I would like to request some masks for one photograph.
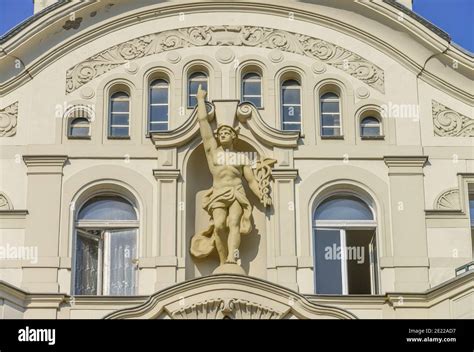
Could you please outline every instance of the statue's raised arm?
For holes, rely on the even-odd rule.
[[[210,124],[208,120],[208,114],[205,100],[207,93],[206,91],[202,89],[201,85],[199,85],[197,93],[197,103],[198,109],[197,113],[198,117],[198,121],[200,126],[200,131],[207,159],[208,159],[209,167],[212,167],[214,163],[218,146],[215,138]]]

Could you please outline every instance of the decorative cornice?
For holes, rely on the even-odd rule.
[[[433,100],[432,103],[432,111],[434,131],[436,136],[447,137],[474,137],[474,119],[463,115],[449,108],[438,102]]]
[[[159,179],[164,180],[176,180],[179,178],[180,174],[180,170],[170,169],[156,169],[152,171],[154,176],[158,181]]]
[[[70,93],[107,72],[132,60],[177,49],[189,47],[220,46],[240,46],[276,49],[287,52],[303,55],[322,62],[341,70],[362,81],[380,92],[384,93],[384,71],[379,67],[356,54],[339,46],[314,37],[271,28],[256,26],[198,26],[165,31],[142,36],[111,47],[81,62],[68,70],[66,76],[66,92]]]
[[[18,102],[16,102],[3,109],[0,109],[0,137],[10,137],[15,135],[17,130],[18,106]]]
[[[23,159],[28,169],[26,174],[62,174],[62,170],[64,165],[68,159],[68,156],[60,155],[24,155]]]
[[[426,156],[384,156],[384,161],[386,165],[390,168],[398,168],[396,167],[405,168],[423,168],[429,158]]]
[[[275,179],[286,179],[293,180],[297,178],[298,176],[298,170],[296,169],[273,169],[272,172],[272,177]]]
[[[461,210],[461,207],[459,189],[455,188],[454,188],[442,192],[436,199],[434,205],[434,209],[441,210]]]

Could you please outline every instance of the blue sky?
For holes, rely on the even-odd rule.
[[[473,52],[474,52],[474,0],[414,0],[414,11],[427,19],[450,34],[453,39],[456,43]],[[2,35],[19,23],[33,14],[33,0],[0,0],[0,35]]]

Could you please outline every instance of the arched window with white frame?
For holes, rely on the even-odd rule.
[[[242,98],[242,102],[248,102],[252,103],[255,107],[259,108],[263,108],[262,99],[262,79],[260,74],[256,72],[249,72],[242,75],[242,93],[241,91]]]
[[[301,105],[301,85],[297,80],[293,79],[288,79],[282,83],[281,88],[281,108],[282,130],[293,131],[301,131],[301,116],[302,112]]]
[[[156,79],[150,84],[149,103],[149,122],[148,131],[151,132],[161,131],[165,131],[169,129],[169,84],[167,80],[161,79]]]
[[[336,194],[325,199],[318,205],[313,214],[314,259],[315,277],[315,290],[317,294],[377,294],[377,274],[376,231],[377,225],[373,211],[367,203],[358,197],[351,194]]]
[[[208,91],[208,75],[204,72],[198,71],[200,72],[195,72],[190,74],[188,79],[187,92],[188,97],[187,102],[188,108],[194,108],[197,104],[197,93],[199,85],[201,85],[203,90]]]
[[[119,91],[114,93],[110,95],[109,112],[109,120],[108,137],[120,139],[121,138],[130,138],[130,93],[123,91]]]
[[[119,195],[99,195],[88,200],[79,210],[76,215],[75,227],[74,264],[74,295],[111,295],[124,296],[135,295],[137,290],[137,247],[139,223],[136,209],[129,201]]]
[[[325,138],[342,137],[342,124],[340,103],[340,99],[339,95],[333,92],[327,92],[320,97],[320,111],[321,133],[321,137]]]

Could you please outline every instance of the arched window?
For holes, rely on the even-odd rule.
[[[115,93],[111,95],[110,100],[109,125],[109,130],[108,134],[109,138],[129,138],[130,134],[130,97],[128,93],[121,91]]]
[[[197,100],[196,96],[198,89],[199,85],[201,85],[203,90],[209,91],[208,90],[208,77],[206,73],[202,72],[194,72],[189,76],[188,83],[188,108],[193,108],[197,105]]]
[[[262,82],[260,74],[254,72],[250,72],[243,75],[242,80],[242,102],[249,102],[253,104],[258,108],[262,108]]]
[[[369,138],[380,137],[381,135],[381,124],[378,118],[370,116],[369,116],[362,119],[360,127],[360,134],[362,138]]]
[[[72,138],[89,138],[90,136],[90,123],[88,118],[84,117],[80,117],[72,119],[71,118],[69,129],[69,137]]]
[[[157,79],[151,83],[150,88],[150,93],[149,98],[150,102],[149,119],[149,132],[160,131],[165,131],[169,129],[169,84],[166,80],[162,79]]]
[[[135,295],[137,284],[137,238],[139,225],[136,211],[132,204],[120,196],[97,196],[86,202],[77,213],[75,225],[75,250],[74,295]]]
[[[376,294],[376,222],[372,210],[366,203],[357,197],[343,194],[329,197],[319,204],[313,215],[315,282],[316,294]]]
[[[283,82],[281,88],[281,105],[282,127],[283,130],[296,131],[301,131],[301,86],[299,82],[295,80],[291,79]]]
[[[321,129],[321,137],[337,137],[342,136],[342,128],[340,108],[340,100],[338,94],[330,92],[324,94],[320,97]]]

